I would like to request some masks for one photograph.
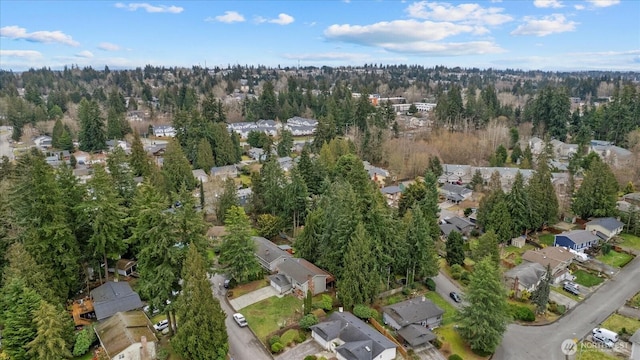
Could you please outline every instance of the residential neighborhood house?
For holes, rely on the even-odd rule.
[[[327,291],[328,287],[335,279],[329,274],[303,258],[285,258],[281,264],[277,266],[277,274],[270,276],[270,284],[281,294],[291,290],[299,296],[306,296],[308,289],[314,296]]]
[[[523,261],[539,264],[546,269],[549,265],[552,276],[551,280],[553,284],[559,284],[565,280],[572,280],[573,278],[568,268],[575,257],[575,255],[566,249],[559,247],[546,247],[538,250],[527,250],[522,256]]]
[[[447,183],[437,190],[444,196],[446,200],[454,203],[458,204],[463,201],[470,198],[473,192],[469,189],[463,186]]]
[[[335,353],[338,360],[391,360],[396,358],[396,346],[393,342],[352,314],[348,312],[334,312],[329,316],[327,320],[311,327],[312,337],[320,346],[328,351]]]
[[[131,287],[127,282],[121,281],[117,282],[109,281],[104,284],[94,289],[90,292],[97,321],[106,319],[112,316],[118,312],[124,312],[139,309],[143,307],[142,301],[137,293],[133,291]]]
[[[597,244],[600,240],[598,236],[587,230],[575,230],[554,235],[554,246],[559,246],[568,248],[574,250],[578,252],[583,252],[592,246]]]
[[[262,267],[270,273],[275,272],[282,263],[287,259],[291,258],[291,255],[287,252],[281,249],[274,243],[262,237],[253,236],[252,238],[256,245],[256,250],[255,255]]]
[[[624,227],[624,223],[615,218],[611,217],[605,218],[596,218],[590,221],[585,224],[585,230],[589,231],[594,233],[604,241],[608,241],[617,235],[621,233]]]
[[[94,330],[102,347],[106,353],[109,359],[138,360],[151,360],[156,359],[156,345],[158,341],[153,330],[151,328],[151,323],[143,311],[131,311],[129,312],[117,312],[109,319],[96,325]]]
[[[531,293],[536,289],[544,275],[546,274],[546,268],[540,264],[535,262],[524,262],[519,265],[515,266],[504,273],[505,282],[508,289],[516,292],[516,296],[525,290]]]
[[[444,310],[435,305],[431,300],[422,297],[407,300],[402,302],[383,307],[383,319],[384,323],[392,327],[405,342],[414,347],[424,344],[436,338],[436,337],[430,330],[440,326]]]

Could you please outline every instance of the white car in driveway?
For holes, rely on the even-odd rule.
[[[167,328],[168,328],[169,323],[167,319],[163,320],[162,320],[155,324],[153,326],[156,331],[161,331]]]
[[[233,314],[233,318],[240,327],[246,327],[248,324],[245,318],[242,314],[238,313],[234,313],[236,314]]]

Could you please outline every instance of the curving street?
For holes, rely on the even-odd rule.
[[[567,357],[561,352],[561,345],[564,340],[575,338],[581,339],[619,308],[631,297],[640,290],[640,256],[638,256],[628,264],[613,278],[609,280],[585,300],[567,313],[561,319],[550,325],[542,326],[522,326],[513,324],[509,326],[501,344],[491,359],[495,360],[514,360],[518,359],[549,360],[575,359],[575,355]]]

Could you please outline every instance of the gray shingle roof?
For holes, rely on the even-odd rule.
[[[398,334],[408,343],[413,347],[421,345],[435,339],[437,337],[430,330],[425,327],[413,324],[402,328],[398,330]]]
[[[310,276],[311,277],[317,276],[317,275],[329,277],[330,275],[326,272],[304,259],[300,258],[287,258],[283,263],[278,266],[279,273],[282,273],[287,275],[294,279],[297,283],[302,284],[306,282]]]
[[[505,272],[505,278],[514,279],[517,277],[519,282],[520,283],[527,288],[536,285],[544,275],[546,271],[545,267],[540,264],[536,262],[523,262],[523,263]]]
[[[441,316],[444,312],[444,310],[440,308],[431,301],[424,298],[415,298],[384,307],[383,311],[397,322],[401,326],[406,326],[410,324],[418,323],[434,317]]]
[[[601,239],[596,235],[586,230],[574,230],[572,231],[555,235],[558,236],[564,236],[570,239],[576,244],[581,244],[590,242],[596,240]]]
[[[270,263],[277,259],[281,257],[291,257],[291,255],[285,251],[281,249],[274,243],[262,237],[253,236],[252,238],[256,244],[256,250],[255,255],[267,263]]]
[[[108,282],[91,291],[90,295],[92,297],[97,320],[103,320],[113,315],[118,312],[123,312],[138,309],[144,307],[138,294],[134,292],[127,282]]]
[[[598,225],[610,231],[613,231],[625,225],[623,223],[615,218],[611,217],[606,217],[608,218],[599,218],[593,219],[593,220],[586,223],[585,225]]]

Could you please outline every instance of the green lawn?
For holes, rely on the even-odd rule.
[[[640,328],[640,320],[635,319],[627,317],[614,313],[602,323],[602,327],[613,331],[619,333],[621,332],[622,328],[625,328],[627,333],[632,334]]]
[[[548,246],[553,246],[554,240],[554,234],[544,234],[538,236],[538,240],[540,243],[541,244]]]
[[[570,298],[576,301],[581,301],[581,297],[574,295],[562,289],[562,287],[550,286],[551,290]]]
[[[260,340],[266,343],[269,334],[277,330],[282,326],[286,326],[298,321],[302,314],[302,309],[303,301],[294,296],[289,295],[281,298],[275,297],[269,298],[247,307],[240,311],[246,318],[250,328],[254,331]]]
[[[573,275],[577,277],[576,278],[575,282],[581,285],[588,287],[596,286],[604,281],[603,279],[583,270],[578,270],[573,273]]]
[[[636,293],[629,302],[631,305],[632,306],[640,307],[640,292],[638,293]]]
[[[597,259],[608,265],[616,267],[622,267],[624,266],[633,259],[632,255],[626,253],[618,252],[611,250],[607,255],[603,255],[597,256]]]
[[[457,354],[466,360],[475,360],[486,359],[489,357],[483,357],[473,353],[464,340],[460,336],[455,329],[453,324],[442,326],[434,330],[434,332],[442,342],[444,346],[439,350],[447,357],[452,354]]]
[[[640,237],[630,234],[623,233],[623,234],[618,235],[624,239],[622,243],[619,244],[622,246],[628,247],[640,250]]]
[[[579,349],[575,356],[575,360],[619,360],[621,359],[615,356],[610,353],[600,351],[593,348],[592,346],[580,344],[583,349],[577,348]]]
[[[433,291],[428,291],[424,296],[435,304],[439,307],[444,310],[442,325],[446,325],[452,323],[458,310],[454,306],[444,299],[437,293]]]

